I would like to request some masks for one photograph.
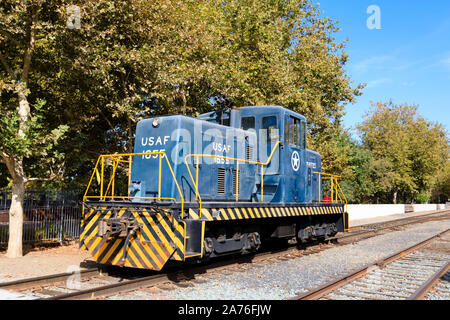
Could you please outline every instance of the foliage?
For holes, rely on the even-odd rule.
[[[376,189],[378,194],[387,198],[391,195],[390,200],[395,202],[397,194],[402,196],[404,201],[408,202],[414,200],[420,193],[428,193],[435,182],[437,174],[448,162],[449,152],[449,144],[447,131],[440,124],[428,122],[417,113],[417,106],[405,104],[396,105],[391,101],[386,103],[378,102],[373,107],[365,116],[366,120],[357,126],[362,138],[363,146],[372,151],[374,157]],[[423,196],[419,197],[423,201]]]

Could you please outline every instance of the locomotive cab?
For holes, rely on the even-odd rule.
[[[257,139],[258,161],[263,162],[267,161],[271,153],[275,148],[275,153],[271,159],[270,164],[265,168],[263,180],[260,184],[260,171],[257,177],[253,194],[255,202],[259,202],[262,198],[266,201],[281,203],[292,203],[319,202],[319,173],[321,173],[321,158],[318,153],[307,149],[306,138],[306,119],[301,115],[279,106],[259,106],[257,107],[246,107],[223,111],[212,112],[201,115],[196,118],[203,120],[255,132]],[[277,142],[280,142],[280,148],[276,148]],[[264,187],[261,195],[261,183]]]

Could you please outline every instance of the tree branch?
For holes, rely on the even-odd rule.
[[[5,153],[6,152],[0,151],[0,163],[5,163],[6,165],[6,160],[8,157],[9,156]]]
[[[35,47],[35,43],[37,28],[36,26],[38,18],[39,9],[36,5],[31,5],[30,12],[31,10],[31,15],[28,20],[27,27],[28,28],[27,33],[29,33],[29,42],[26,50],[24,56],[24,62],[22,71],[21,80],[28,85],[28,78],[31,64],[31,60]],[[40,2],[39,5],[40,7]]]
[[[53,169],[50,165],[50,176],[47,178],[40,178],[36,177],[30,178],[26,178],[26,181],[24,182],[37,181],[52,181],[56,178],[61,175],[64,167],[65,162],[63,162],[60,167],[57,173],[55,174],[53,171]]]
[[[19,41],[18,41],[8,32],[4,30],[0,29],[0,34],[2,34],[12,42],[19,47],[21,47],[22,46]]]
[[[1,52],[0,53],[0,60],[3,66],[4,67],[8,74],[11,78],[13,80],[15,79],[14,74],[7,63],[6,59],[5,58]]]

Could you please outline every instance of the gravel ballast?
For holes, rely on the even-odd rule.
[[[203,281],[195,282],[190,282],[191,286],[177,288],[170,290],[149,290],[152,294],[147,295],[142,292],[113,297],[109,299],[171,299],[180,300],[184,299],[191,300],[279,300],[293,297],[299,294],[322,285],[334,279],[349,273],[368,264],[389,256],[400,250],[404,249],[450,228],[450,221],[433,221],[409,227],[400,231],[394,231],[355,243],[328,249],[315,254],[300,257],[289,260],[273,262],[263,265],[248,265],[237,270],[229,270],[199,277]]]

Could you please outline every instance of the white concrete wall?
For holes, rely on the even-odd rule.
[[[437,210],[437,204],[415,204],[413,205],[414,209],[414,212],[429,211]]]
[[[375,205],[370,205],[362,204],[360,205],[348,205],[347,211],[348,211],[350,221],[355,220],[372,218],[397,214],[404,214],[404,204],[396,205],[381,204]]]
[[[385,204],[371,205],[361,204],[359,205],[348,205],[347,211],[348,211],[350,221],[354,220],[365,219],[398,214],[405,214],[405,204],[399,204],[395,205],[391,204]],[[414,212],[429,211],[433,211],[439,209],[437,204],[416,204],[412,206],[414,207]]]

